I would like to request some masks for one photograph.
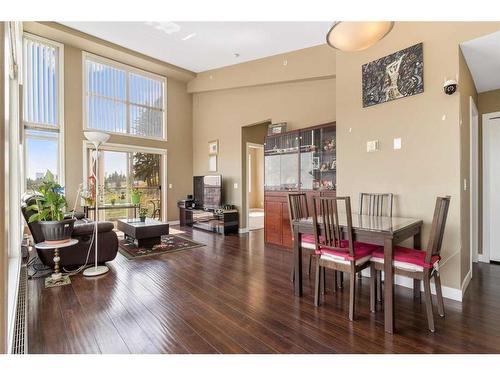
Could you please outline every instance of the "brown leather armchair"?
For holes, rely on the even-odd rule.
[[[92,241],[92,236],[94,229],[94,222],[85,218],[82,213],[75,213],[74,217],[77,219],[74,225],[74,229],[71,237],[80,240],[76,245],[59,249],[60,257],[60,266],[72,268],[85,264],[90,245]],[[116,257],[118,249],[118,241],[117,234],[113,231],[114,225],[110,222],[103,221],[98,223],[98,262],[101,263],[111,261]],[[39,243],[45,240],[39,224],[36,222],[29,223],[28,219],[34,213],[26,208],[34,203],[34,194],[29,195],[25,194],[22,199],[21,209],[35,243]],[[38,256],[44,265],[53,267],[54,249],[43,250],[37,249]],[[95,255],[95,247],[93,243],[88,258],[89,265],[94,263]],[[66,215],[71,217],[71,213]]]

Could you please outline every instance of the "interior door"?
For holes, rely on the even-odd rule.
[[[490,261],[500,261],[500,194],[497,193],[500,191],[500,112],[496,117],[492,116],[485,122],[484,137],[483,141],[484,147],[484,168],[483,179],[485,200],[483,209],[486,216],[484,226],[485,234],[485,242],[484,240],[485,249],[489,254]]]

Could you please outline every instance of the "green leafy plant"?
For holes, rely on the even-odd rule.
[[[146,208],[141,208],[139,211],[139,217],[146,217],[148,213],[148,209]]]
[[[64,188],[55,181],[52,173],[47,170],[41,185],[38,190],[40,196],[35,196],[35,203],[27,208],[32,211],[36,212],[29,217],[29,222],[42,221],[60,221],[64,220],[64,216],[67,205],[67,202],[64,195]]]

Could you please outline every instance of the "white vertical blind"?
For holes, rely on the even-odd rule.
[[[110,132],[164,139],[164,101],[165,81],[162,77],[155,78],[146,73],[142,74],[135,69],[123,65],[110,62],[104,62],[99,58],[95,58],[89,55],[85,58],[86,94],[86,127]]]
[[[25,36],[23,41],[24,59],[24,75],[25,79],[24,90],[24,123],[52,128],[56,128],[60,126],[60,122],[58,116],[59,110],[58,105],[59,91],[58,93],[59,79],[57,70],[58,64],[58,47],[31,37]]]

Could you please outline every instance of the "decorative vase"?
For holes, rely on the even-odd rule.
[[[141,222],[145,222],[146,221],[146,217],[145,216],[141,216],[140,219]]]
[[[51,244],[58,244],[67,242],[71,239],[71,235],[73,231],[74,226],[75,218],[71,218],[60,221],[39,221],[40,227],[46,243]]]
[[[131,203],[134,205],[139,205],[140,201],[140,194],[138,193],[131,193]]]

